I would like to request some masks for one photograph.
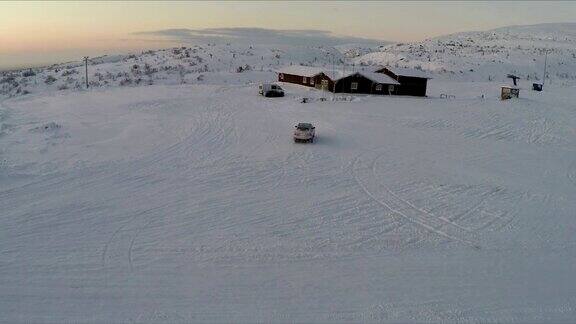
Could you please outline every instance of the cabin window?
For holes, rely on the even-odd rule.
[[[313,85],[315,84],[315,82],[314,78],[311,78],[310,80],[310,84]]]
[[[303,83],[306,84],[307,82],[307,77],[303,77]]]
[[[389,85],[388,87],[388,91],[391,92],[395,91],[394,90],[394,85]]]
[[[381,84],[377,84],[375,88],[376,91],[382,91],[382,85]]]
[[[351,84],[350,89],[353,90],[357,90],[358,88],[358,82],[351,82]]]
[[[281,72],[279,75],[279,79],[282,80],[284,79],[284,76]]]

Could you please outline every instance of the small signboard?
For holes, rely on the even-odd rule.
[[[505,100],[513,98],[518,98],[519,96],[519,88],[507,86],[502,86],[501,89],[501,100]]]

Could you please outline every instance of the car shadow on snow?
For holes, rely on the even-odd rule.
[[[347,147],[349,143],[345,141],[343,141],[337,137],[332,136],[328,135],[318,135],[320,136],[316,136],[313,143],[305,142],[296,142],[293,144],[298,145],[320,146],[324,146],[334,148],[340,148]]]

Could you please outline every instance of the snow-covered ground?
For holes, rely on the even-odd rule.
[[[260,48],[257,55],[239,55],[251,69],[237,73],[234,66],[214,63],[204,72],[186,72],[183,84],[177,69],[162,69],[186,58],[170,50],[117,59],[91,66],[91,73],[127,73],[87,90],[57,89],[55,84],[29,81],[29,94],[16,93],[15,87],[0,98],[0,323],[205,322],[573,322],[576,318],[576,212],[576,88],[555,77],[543,93],[529,91],[531,80],[521,80],[521,99],[502,101],[498,99],[499,82],[450,80],[444,74],[430,81],[427,98],[402,97],[338,96],[285,83],[285,98],[264,98],[257,95],[257,81],[273,79],[273,67],[282,64],[273,50]],[[318,137],[314,144],[294,144],[290,135],[296,122],[314,122]],[[331,60],[318,54],[331,49],[310,49],[282,54],[299,63]],[[133,83],[139,72],[130,71],[136,60],[159,70],[147,82]],[[229,48],[216,55],[214,48],[201,57],[229,62]],[[36,71],[43,81],[56,68]],[[6,84],[22,84],[20,75]],[[119,85],[127,74],[132,83]],[[441,99],[440,94],[455,95],[452,99]]]
[[[68,322],[289,321],[563,321],[574,321],[575,294],[576,202],[576,112],[573,88],[550,89],[541,93],[522,92],[522,99],[499,102],[494,83],[460,84],[462,96],[449,100],[438,98],[455,83],[432,82],[431,98],[387,97],[357,97],[350,101],[316,101],[300,104],[301,96],[319,98],[323,93],[287,85],[288,97],[270,100],[257,96],[256,86],[180,85],[106,89],[87,92],[19,97],[2,102],[0,221],[0,318],[5,322]],[[319,136],[316,144],[293,144],[290,136],[294,122],[314,121]]]

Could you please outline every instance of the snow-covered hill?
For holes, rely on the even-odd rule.
[[[340,62],[345,58],[336,48],[320,46],[315,47],[282,45],[274,46],[230,44],[207,44],[158,50],[151,50],[136,54],[103,56],[90,59],[88,73],[90,88],[101,88],[150,85],[155,84],[243,84],[265,79],[275,78],[274,70],[279,67],[292,64],[327,66],[334,60]],[[85,88],[85,70],[82,62],[70,62],[47,67],[4,72],[0,72],[0,97],[13,96],[32,93],[73,90]],[[353,51],[358,46],[347,46],[346,51]]]
[[[508,73],[513,73],[529,81],[538,81],[542,79],[546,51],[548,54],[547,78],[561,82],[573,82],[576,78],[576,23],[550,24],[505,27],[487,31],[457,33],[413,43],[388,45],[381,47],[379,51],[366,54],[354,60],[358,64],[375,65],[379,64],[422,69],[435,73],[437,78],[484,81],[494,80],[503,81]]]

